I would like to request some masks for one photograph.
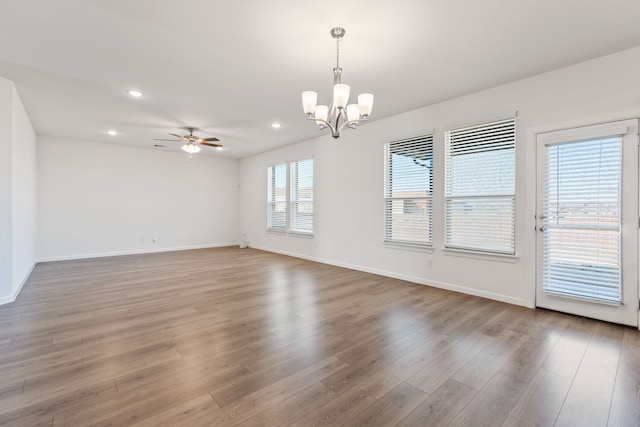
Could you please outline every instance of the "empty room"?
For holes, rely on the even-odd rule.
[[[458,0],[356,1],[75,0],[0,0],[0,425],[5,426],[640,426],[640,152],[640,2],[629,0]]]

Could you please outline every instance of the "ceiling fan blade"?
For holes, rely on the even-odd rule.
[[[203,138],[199,140],[203,142],[208,142],[219,141],[219,139],[214,137],[210,137],[212,138]]]
[[[153,139],[156,141],[166,141],[177,142],[181,142],[180,140],[170,139]]]
[[[184,139],[184,137],[176,134],[170,133],[169,134],[176,137],[180,139]]]
[[[205,142],[202,141],[202,140],[198,142],[200,143],[198,144],[202,145],[214,147],[222,147],[224,146],[220,144],[216,144]]]

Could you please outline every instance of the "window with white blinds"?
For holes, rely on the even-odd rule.
[[[304,233],[313,233],[313,227],[313,158],[301,160],[290,163],[290,231]]]
[[[432,202],[433,168],[433,135],[428,135],[413,138],[385,143],[385,185],[384,189],[385,207],[385,241],[390,242],[423,245],[432,243]]]
[[[546,154],[545,191],[543,195],[543,210],[542,219],[544,235],[543,272],[543,289],[548,292],[595,300],[618,303],[622,300],[621,271],[621,207],[622,137],[609,137],[547,146]]]
[[[515,254],[515,117],[510,119],[450,130],[445,133],[445,247],[508,254]]]
[[[287,168],[285,163],[268,167],[268,186],[267,227],[269,230],[286,231],[287,193]]]

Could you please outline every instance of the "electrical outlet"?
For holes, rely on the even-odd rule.
[[[139,237],[139,243],[144,243],[144,238],[143,237]]]
[[[151,238],[151,239],[153,243],[156,243],[158,241],[158,237],[154,236]]]
[[[433,263],[432,258],[428,258],[427,261],[427,265],[428,267],[432,267]]]

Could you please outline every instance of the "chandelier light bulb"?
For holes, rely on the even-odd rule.
[[[350,87],[345,84],[334,84],[333,101],[335,108],[343,108],[347,106],[350,91]]]
[[[324,105],[317,105],[315,108],[315,118],[316,120],[327,121],[328,115],[328,110],[329,110],[328,106]]]
[[[359,105],[355,104],[349,104],[346,109],[347,111],[347,117],[348,121],[356,121],[358,120],[360,116],[360,112]]]
[[[360,111],[360,115],[364,117],[368,117],[372,111],[373,101],[374,98],[372,94],[368,93],[363,93],[358,96],[358,104]]]
[[[316,108],[317,100],[317,93],[313,91],[306,91],[302,93],[302,97],[303,107],[305,114],[309,115],[314,113]]]

